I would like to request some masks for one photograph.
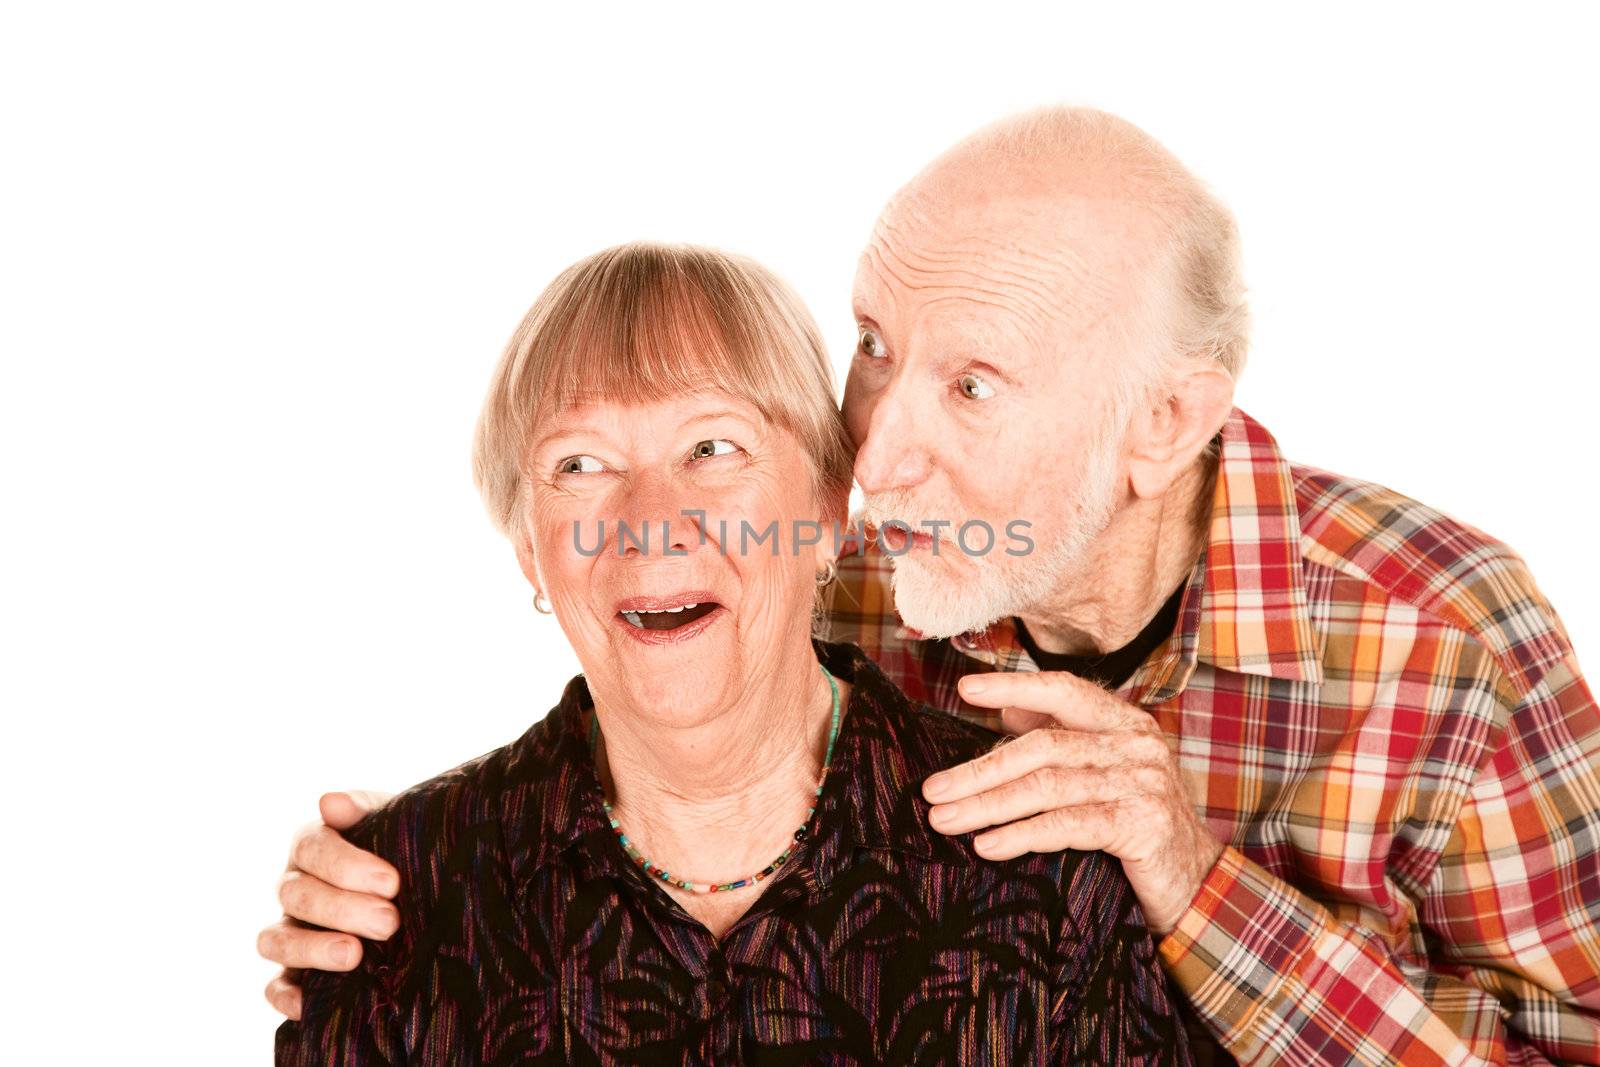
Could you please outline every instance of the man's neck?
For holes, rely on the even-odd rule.
[[[1075,654],[1105,653],[1123,647],[1140,633],[1192,569],[1206,546],[1217,460],[1204,455],[1159,498],[1137,499],[1121,508],[1058,587],[1057,592],[1020,616],[1035,644],[1045,652]]]

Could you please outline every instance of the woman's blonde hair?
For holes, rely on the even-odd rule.
[[[600,251],[567,268],[538,296],[509,341],[495,371],[476,429],[473,451],[474,480],[497,527],[516,543],[526,537],[528,450],[539,428],[570,403],[592,400],[644,402],[713,387],[750,402],[766,419],[793,433],[812,463],[815,496],[827,511],[843,512],[851,481],[853,452],[837,402],[831,365],[815,323],[797,296],[775,275],[750,259],[703,247],[635,242]]]

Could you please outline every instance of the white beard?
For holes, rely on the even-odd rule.
[[[998,620],[1024,614],[1058,590],[1110,522],[1116,510],[1118,459],[1122,434],[1100,435],[1079,466],[1077,499],[1072,502],[1061,534],[1050,544],[1040,543],[1036,529],[1026,531],[1036,542],[1032,552],[1022,556],[1006,555],[1006,547],[1017,547],[1006,539],[1004,523],[996,525],[996,543],[987,554],[971,557],[962,552],[952,533],[962,525],[949,512],[936,515],[953,521],[939,536],[939,558],[929,558],[921,552],[891,556],[893,604],[906,625],[928,637],[941,638],[982,630]],[[919,532],[930,532],[920,525],[908,492],[893,491],[864,497],[864,515],[877,526],[890,519],[903,521]],[[946,556],[961,556],[961,562],[946,563]]]

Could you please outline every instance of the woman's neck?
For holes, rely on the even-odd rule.
[[[804,823],[815,796],[831,724],[832,692],[808,641],[752,680],[735,704],[704,725],[667,729],[626,711],[608,715],[606,706],[597,706],[603,729],[595,761],[617,820],[639,853],[677,877],[700,883],[723,883],[751,877],[794,843],[794,831]],[[747,907],[764,885],[727,892],[709,911],[723,911],[737,899]],[[710,899],[674,890],[673,894],[687,905]],[[841,718],[848,685],[839,681]]]

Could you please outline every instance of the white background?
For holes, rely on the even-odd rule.
[[[3,638],[7,1062],[267,1063],[274,1019],[259,993],[273,969],[253,955],[291,832],[331,787],[399,788],[513,738],[544,712],[576,665],[480,509],[467,466],[471,427],[499,347],[539,288],[575,257],[638,237],[714,243],[756,256],[792,280],[817,314],[842,368],[854,339],[847,294],[856,255],[884,198],[938,151],[982,122],[1040,102],[1092,103],[1132,119],[1170,146],[1238,212],[1257,326],[1240,400],[1298,460],[1391,485],[1505,539],[1525,556],[1589,663],[1600,663],[1596,560],[1597,86],[1592,8],[1329,6],[1298,15],[1265,5],[1195,13],[1112,6],[789,8],[602,5],[581,19],[537,8],[208,4],[14,8],[0,31],[3,167]]]

